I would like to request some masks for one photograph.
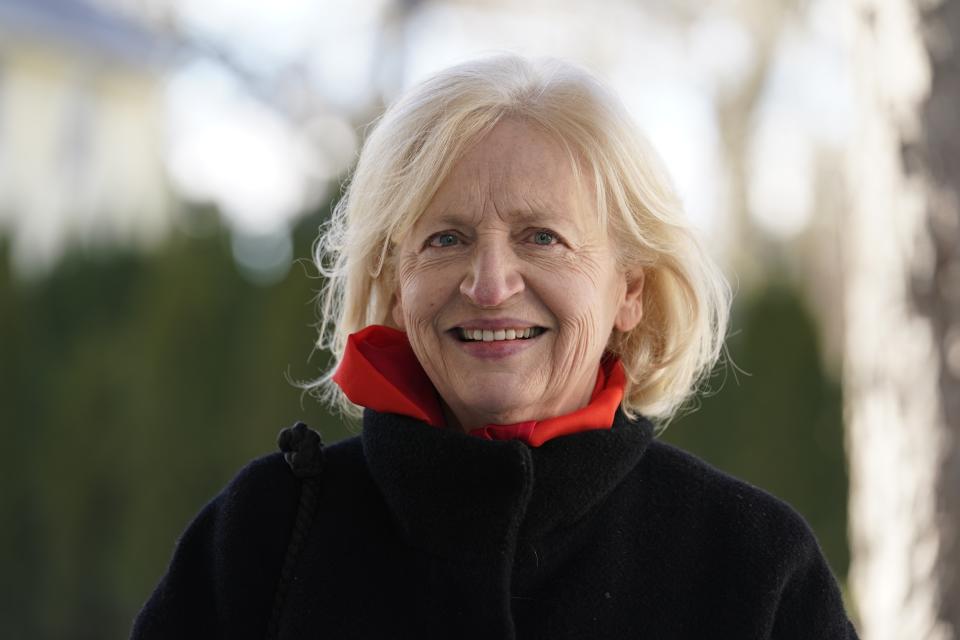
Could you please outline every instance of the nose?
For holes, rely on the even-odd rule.
[[[509,243],[501,239],[481,238],[477,242],[469,264],[468,270],[460,286],[460,292],[479,307],[492,308],[501,305],[524,289],[524,284],[517,257],[508,245]]]

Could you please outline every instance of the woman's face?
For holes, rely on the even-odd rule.
[[[613,329],[629,331],[641,318],[642,270],[629,275],[617,266],[614,244],[598,223],[592,192],[579,189],[567,156],[555,141],[520,121],[506,120],[501,122],[456,165],[418,221],[397,247],[398,284],[391,314],[398,327],[407,333],[411,346],[453,417],[466,430],[487,424],[509,424],[566,414],[588,404],[601,357]]]

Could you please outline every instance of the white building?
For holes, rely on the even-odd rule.
[[[51,267],[69,244],[126,243],[149,244],[161,237],[170,224],[172,199],[166,183],[163,159],[162,79],[164,51],[158,39],[140,27],[75,0],[0,0],[0,235],[9,238],[14,265],[21,274],[38,274]]]

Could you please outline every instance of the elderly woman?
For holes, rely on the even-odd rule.
[[[135,638],[737,638],[855,638],[837,587],[812,533],[799,515],[777,499],[655,439],[655,423],[664,425],[719,357],[730,295],[722,276],[694,238],[659,162],[612,95],[587,73],[560,62],[504,57],[456,66],[417,86],[388,109],[365,143],[350,186],[318,243],[316,260],[329,281],[321,301],[321,343],[331,348],[337,364],[315,387],[349,414],[363,413],[362,435],[325,448],[302,423],[281,433],[279,453],[252,462],[196,518],[178,544],[169,570],[135,622]]]

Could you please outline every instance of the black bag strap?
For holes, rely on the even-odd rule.
[[[301,491],[297,512],[282,567],[269,623],[267,629],[267,640],[276,639],[279,629],[280,615],[289,585],[292,579],[297,559],[316,512],[321,479],[324,466],[323,443],[320,434],[300,421],[290,427],[282,430],[278,436],[277,443],[294,475],[301,480]]]

